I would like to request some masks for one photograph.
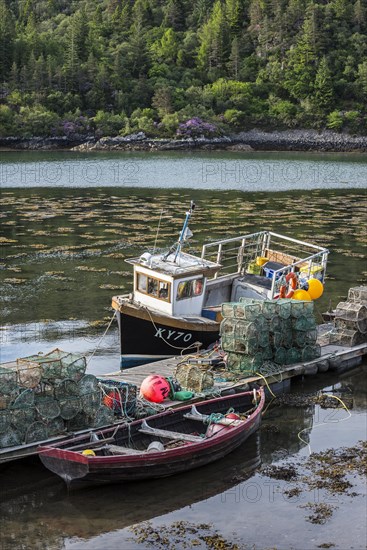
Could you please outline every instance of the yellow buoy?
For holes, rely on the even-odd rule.
[[[86,449],[82,451],[82,455],[87,456],[96,456],[94,451],[90,449]]]
[[[292,299],[303,301],[311,301],[312,299],[309,293],[306,291],[302,289],[296,289],[292,297]]]
[[[268,258],[264,257],[260,257],[260,256],[256,258],[256,264],[261,267],[263,265],[268,262]]]
[[[312,300],[315,300],[319,298],[323,293],[324,288],[322,282],[317,279],[313,278],[307,281],[308,285],[308,292],[311,297]]]

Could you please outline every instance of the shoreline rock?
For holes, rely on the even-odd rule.
[[[320,132],[313,130],[289,130],[269,132],[254,129],[231,135],[212,138],[183,139],[149,138],[142,132],[126,136],[108,137],[80,136],[73,138],[65,137],[33,137],[28,139],[15,137],[0,138],[0,150],[67,150],[79,152],[110,151],[174,151],[215,150],[243,151],[247,152],[258,151],[349,152],[367,152],[367,136],[354,136],[347,134],[341,134],[328,130]]]

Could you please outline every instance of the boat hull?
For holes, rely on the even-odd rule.
[[[119,332],[121,356],[121,368],[128,368],[169,357],[191,352],[199,347],[204,350],[219,339],[219,323],[205,319],[198,318],[188,319],[167,316],[145,309],[138,309],[134,307],[122,307],[117,313]]]
[[[76,488],[83,486],[166,477],[206,465],[223,457],[234,450],[246,441],[259,427],[265,399],[263,390],[261,390],[257,405],[246,420],[228,428],[222,426],[213,435],[206,437],[199,441],[189,442],[171,449],[160,452],[142,452],[128,456],[123,455],[111,456],[98,456],[90,457],[67,449],[68,445],[44,447],[39,449],[40,459],[47,468],[63,478],[69,487]],[[215,399],[195,405],[201,414],[209,414],[213,412],[225,414],[231,406],[240,412],[253,406],[253,392],[245,392],[231,396]],[[158,428],[174,428],[178,425],[183,427],[183,415],[191,410],[191,406],[186,406],[174,411],[166,411],[158,415],[148,418],[149,425]],[[124,426],[121,429],[120,441],[127,441],[124,431],[129,433],[128,437],[136,444],[146,444],[151,436],[142,435],[139,429],[142,425],[142,420],[131,423],[129,429]],[[105,439],[115,427],[98,432]],[[74,438],[73,442],[82,440]],[[155,440],[160,437],[153,436]]]

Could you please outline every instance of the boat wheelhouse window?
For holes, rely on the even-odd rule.
[[[203,278],[199,279],[184,281],[180,282],[177,289],[177,295],[176,299],[181,300],[199,296],[203,293]]]
[[[145,274],[139,273],[137,273],[137,290],[144,293],[147,293],[147,286],[148,278]]]
[[[138,291],[153,297],[169,302],[170,300],[170,283],[138,272],[137,275],[137,282],[136,287]]]

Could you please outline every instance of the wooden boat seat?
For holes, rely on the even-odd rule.
[[[138,431],[145,434],[153,435],[164,438],[176,440],[181,440],[196,443],[204,441],[202,437],[189,434],[182,433],[161,429],[154,428],[148,425],[145,419],[142,423],[142,427]]]
[[[130,448],[116,445],[106,445],[104,448],[112,454],[115,455],[138,455],[143,454],[146,452],[144,451]]]

